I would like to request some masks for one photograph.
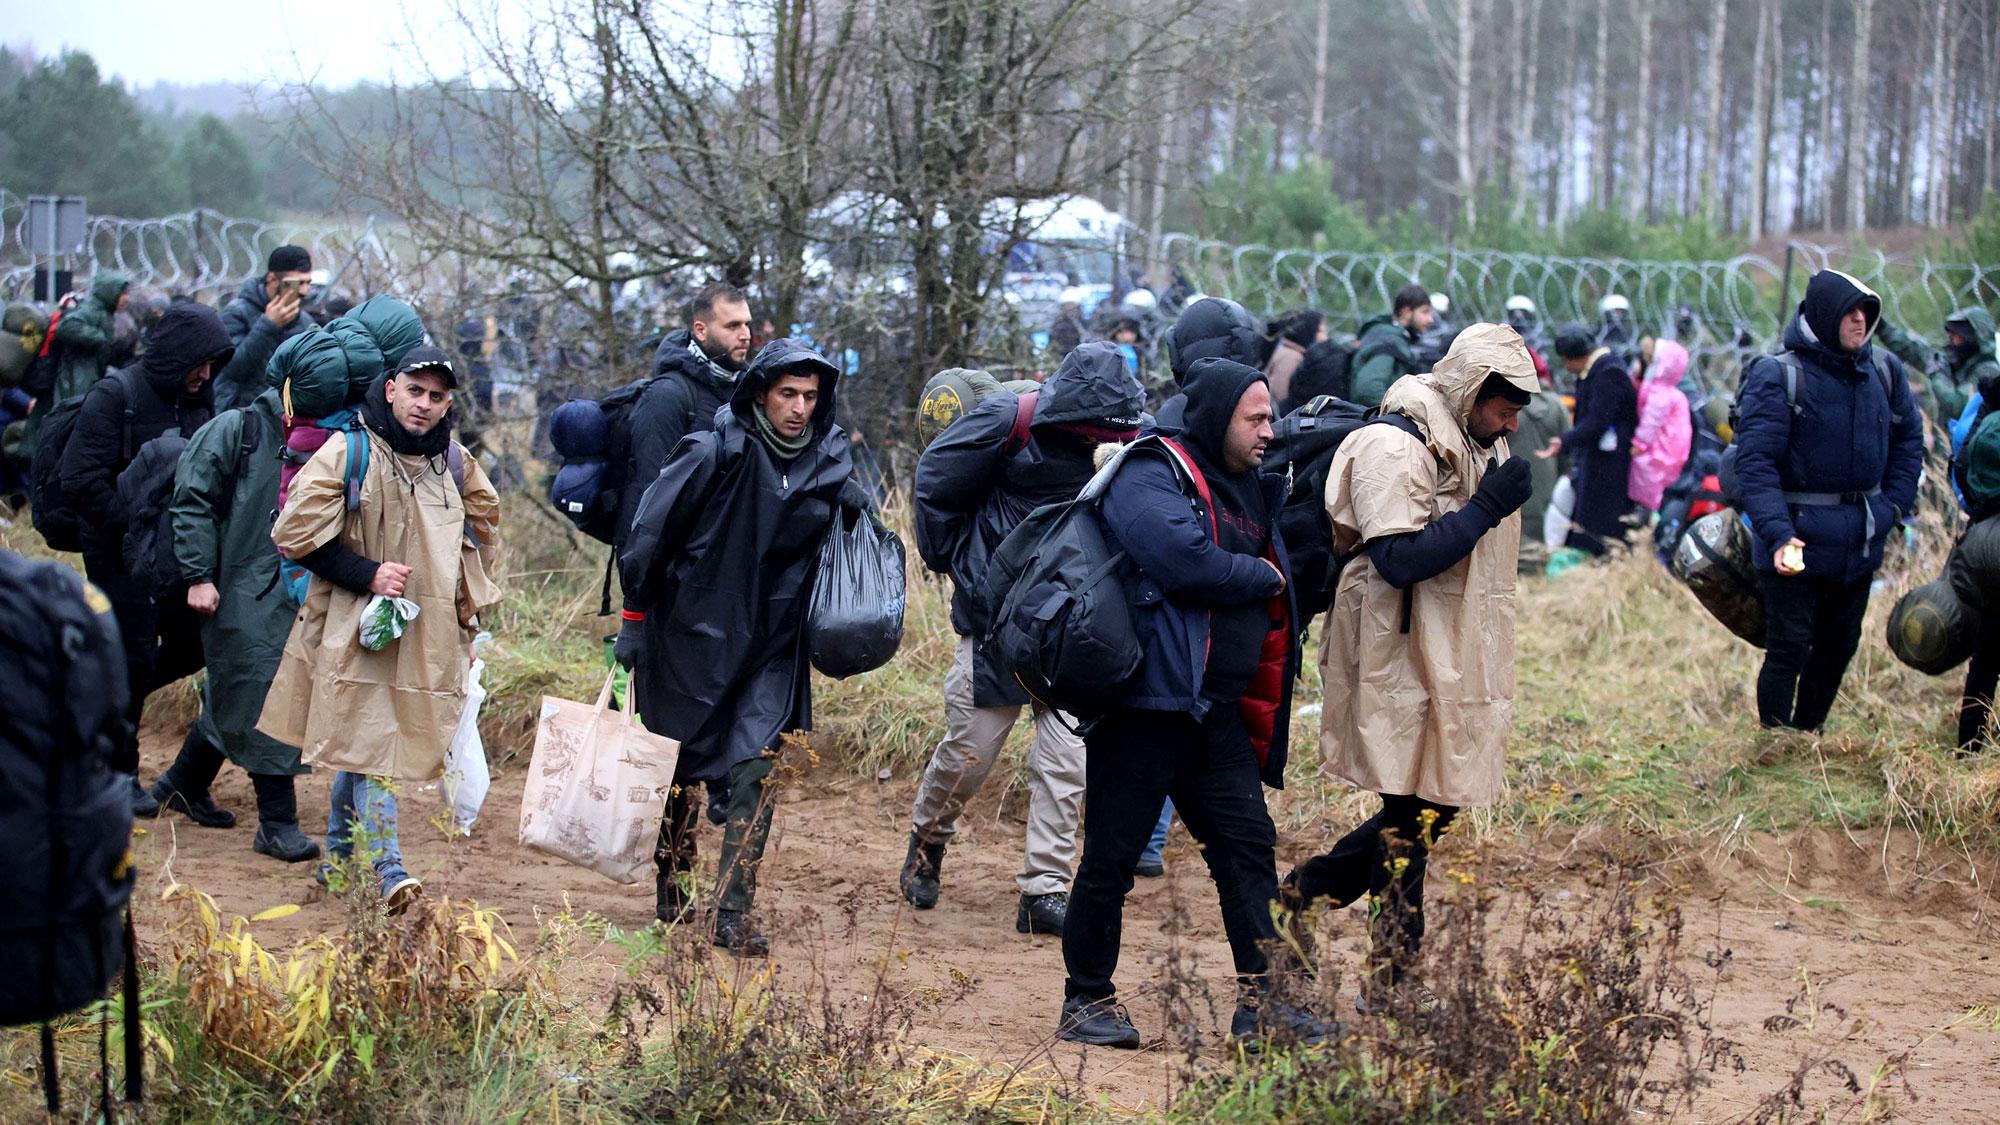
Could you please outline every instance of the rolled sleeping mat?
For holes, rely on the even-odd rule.
[[[1888,621],[1888,643],[1894,655],[1905,664],[1928,675],[1940,675],[1966,662],[1972,654],[1980,625],[1979,615],[1957,599],[1948,580],[1940,578],[1910,591],[1897,602]]]

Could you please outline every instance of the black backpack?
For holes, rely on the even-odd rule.
[[[1278,527],[1288,554],[1299,621],[1304,627],[1332,606],[1335,584],[1346,559],[1336,553],[1323,499],[1332,461],[1342,441],[1363,426],[1376,422],[1394,425],[1421,439],[1421,431],[1404,415],[1387,413],[1330,398],[1318,398],[1278,422],[1264,461],[1265,470],[1288,474],[1287,497],[1278,517]]]
[[[1280,404],[1282,412],[1288,416],[1318,397],[1329,397],[1343,400],[1350,397],[1352,363],[1358,349],[1358,342],[1352,338],[1320,340],[1308,348],[1293,376],[1285,402]]]
[[[1039,507],[1009,533],[989,562],[985,593],[991,625],[984,642],[989,653],[1012,674],[1032,698],[1046,706],[1084,718],[1100,716],[1123,699],[1143,657],[1121,575],[1128,555],[1110,548],[1098,503],[1124,459],[1136,450],[1155,449],[1166,453],[1185,489],[1192,491],[1212,514],[1206,482],[1189,457],[1168,439],[1150,435],[1128,444],[1087,483],[1075,500]]]
[[[176,552],[171,506],[180,459],[189,442],[174,428],[145,443],[117,480],[117,489],[127,517],[121,553],[128,573],[146,594],[156,599],[178,596],[187,586]],[[259,427],[244,417],[236,462],[237,476],[259,443]],[[216,518],[226,521],[234,491],[225,495]]]
[[[0,723],[0,853],[0,919],[0,1026],[43,1022],[43,1081],[51,1113],[60,1112],[52,1033],[45,1023],[103,997],[107,983],[125,972],[127,1098],[137,1100],[141,1042],[137,981],[126,909],[133,888],[131,780],[110,766],[116,748],[126,736],[127,683],[124,656],[106,598],[64,565],[32,562],[0,550],[0,674],[10,686],[10,702]]]
[[[88,397],[88,393],[55,406],[43,419],[38,432],[30,469],[30,488],[33,525],[51,550],[74,552],[83,550],[83,522],[62,489],[60,468],[64,450],[73,432],[82,406]],[[128,445],[136,411],[134,387],[142,372],[135,366],[113,372],[104,378],[118,380],[124,401],[123,439]],[[123,447],[121,457],[128,460],[134,451]]]
[[[551,486],[551,503],[580,530],[603,543],[612,544],[621,530],[618,526],[631,448],[631,415],[655,376],[635,380],[599,399],[577,398],[566,401],[556,413],[567,415],[564,426],[551,425],[551,441],[564,460]]]

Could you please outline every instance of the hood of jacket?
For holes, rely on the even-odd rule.
[[[1644,382],[1648,385],[1673,387],[1678,385],[1687,372],[1691,358],[1685,347],[1675,341],[1657,340],[1654,346],[1653,358],[1644,375]]]
[[[426,334],[420,318],[410,305],[393,297],[375,296],[357,305],[345,315],[332,321],[327,327],[345,326],[366,333],[380,350],[384,370],[393,372],[410,350],[425,342]]]
[[[260,274],[244,281],[237,291],[235,299],[245,302],[260,313],[267,307],[269,296],[266,288],[265,275]]]
[[[1071,351],[1054,374],[1039,389],[1032,422],[1035,426],[1072,422],[1104,423],[1115,427],[1136,429],[1140,425],[1144,402],[1144,389],[1130,372],[1117,345],[1102,341],[1083,344]]]
[[[1965,360],[1955,362],[1955,368],[1995,362],[2000,355],[2000,349],[1996,349],[1996,328],[1994,316],[1983,307],[1974,305],[1955,311],[1945,321],[1946,331],[1957,331],[1969,337],[1973,345],[1970,355]]]
[[[1519,333],[1507,325],[1484,323],[1466,327],[1432,370],[1398,380],[1380,406],[1384,413],[1404,413],[1418,423],[1432,449],[1455,465],[1475,466],[1494,452],[1481,448],[1470,433],[1469,422],[1479,391],[1489,375],[1499,374],[1517,389],[1531,396],[1541,390],[1534,364]]]
[[[755,412],[757,401],[781,374],[808,373],[820,376],[820,393],[811,422],[814,438],[824,437],[834,422],[839,371],[835,364],[802,339],[786,337],[770,341],[759,352],[736,382],[728,409],[749,432],[756,433]]]
[[[1179,438],[1202,463],[1205,469],[1220,471],[1225,467],[1224,451],[1227,432],[1239,403],[1253,385],[1269,381],[1262,371],[1231,359],[1211,358],[1198,361],[1190,367]]]
[[[1238,302],[1208,296],[1187,306],[1176,319],[1169,335],[1171,371],[1177,383],[1183,386],[1190,380],[1193,363],[1206,358],[1226,358],[1247,366],[1262,367],[1268,349],[1262,326]]]
[[[653,371],[656,376],[676,371],[689,378],[717,385],[727,391],[740,382],[740,377],[709,358],[693,339],[689,329],[679,329],[665,336],[654,353]]]
[[[234,349],[218,314],[208,306],[193,302],[171,305],[146,335],[141,364],[145,380],[162,400],[171,403],[185,397],[184,383],[189,371],[211,362],[218,369],[227,362]],[[210,395],[210,384],[205,384],[199,398]]]
[[[1867,320],[1868,334],[1871,340],[1881,317],[1881,302],[1878,294],[1853,276],[1836,270],[1823,270],[1813,275],[1784,335],[1786,350],[1816,355],[1831,371],[1852,372],[1856,357],[1867,353],[1866,345],[1853,353],[1839,347],[1839,325],[1842,318],[1857,306],[1863,307]]]
[[[1396,323],[1393,316],[1385,313],[1377,315],[1363,322],[1357,330],[1357,340],[1364,344],[1368,342],[1372,332],[1377,338],[1399,341],[1406,345],[1414,339],[1408,328]]]
[[[126,275],[115,271],[98,273],[93,280],[90,290],[90,298],[103,307],[107,313],[115,311],[120,296],[130,287],[130,278]]]

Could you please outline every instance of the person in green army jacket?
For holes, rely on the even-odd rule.
[[[1996,358],[1996,326],[1994,316],[1982,306],[1969,306],[1950,313],[1943,325],[1947,343],[1942,350],[1933,349],[1927,342],[1884,320],[1877,333],[1878,340],[1912,368],[1929,372],[1929,398],[1935,402],[1934,422],[1945,427],[1961,419],[1982,382],[2000,375],[2000,358]]]
[[[125,274],[105,271],[95,277],[88,295],[62,315],[54,330],[54,342],[61,350],[53,391],[43,413],[64,402],[83,396],[105,374],[114,344],[113,318],[126,302],[130,281]]]

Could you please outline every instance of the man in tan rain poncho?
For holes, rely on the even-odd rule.
[[[1466,328],[1433,371],[1400,378],[1382,402],[1383,422],[1362,427],[1342,443],[1330,468],[1325,500],[1338,554],[1357,553],[1341,575],[1322,638],[1322,759],[1330,773],[1382,797],[1383,809],[1326,852],[1297,866],[1285,881],[1284,899],[1299,911],[1324,901],[1342,907],[1366,894],[1377,903],[1362,1004],[1379,1003],[1382,988],[1399,982],[1418,950],[1423,930],[1422,889],[1427,847],[1462,807],[1491,801],[1500,791],[1505,744],[1512,717],[1515,597],[1520,508],[1531,495],[1530,466],[1507,448],[1520,412],[1540,386],[1520,334],[1508,326],[1479,324]],[[1392,881],[1390,863],[1399,857],[1409,861]]]
[[[301,748],[304,763],[336,770],[326,850],[334,860],[352,855],[357,828],[366,833],[382,895],[393,911],[404,909],[421,888],[400,862],[392,781],[428,781],[439,776],[462,710],[477,615],[499,602],[499,589],[489,576],[499,520],[498,494],[480,467],[450,436],[452,396],[458,380],[447,356],[435,347],[411,349],[399,370],[371,384],[360,408],[369,455],[356,507],[346,497],[348,442],[336,434],[295,476],[271,537],[280,551],[312,572],[314,578],[291,633],[257,729],[275,739]],[[406,599],[419,607],[403,635],[378,651],[366,649],[359,638],[363,612],[375,595]]]

